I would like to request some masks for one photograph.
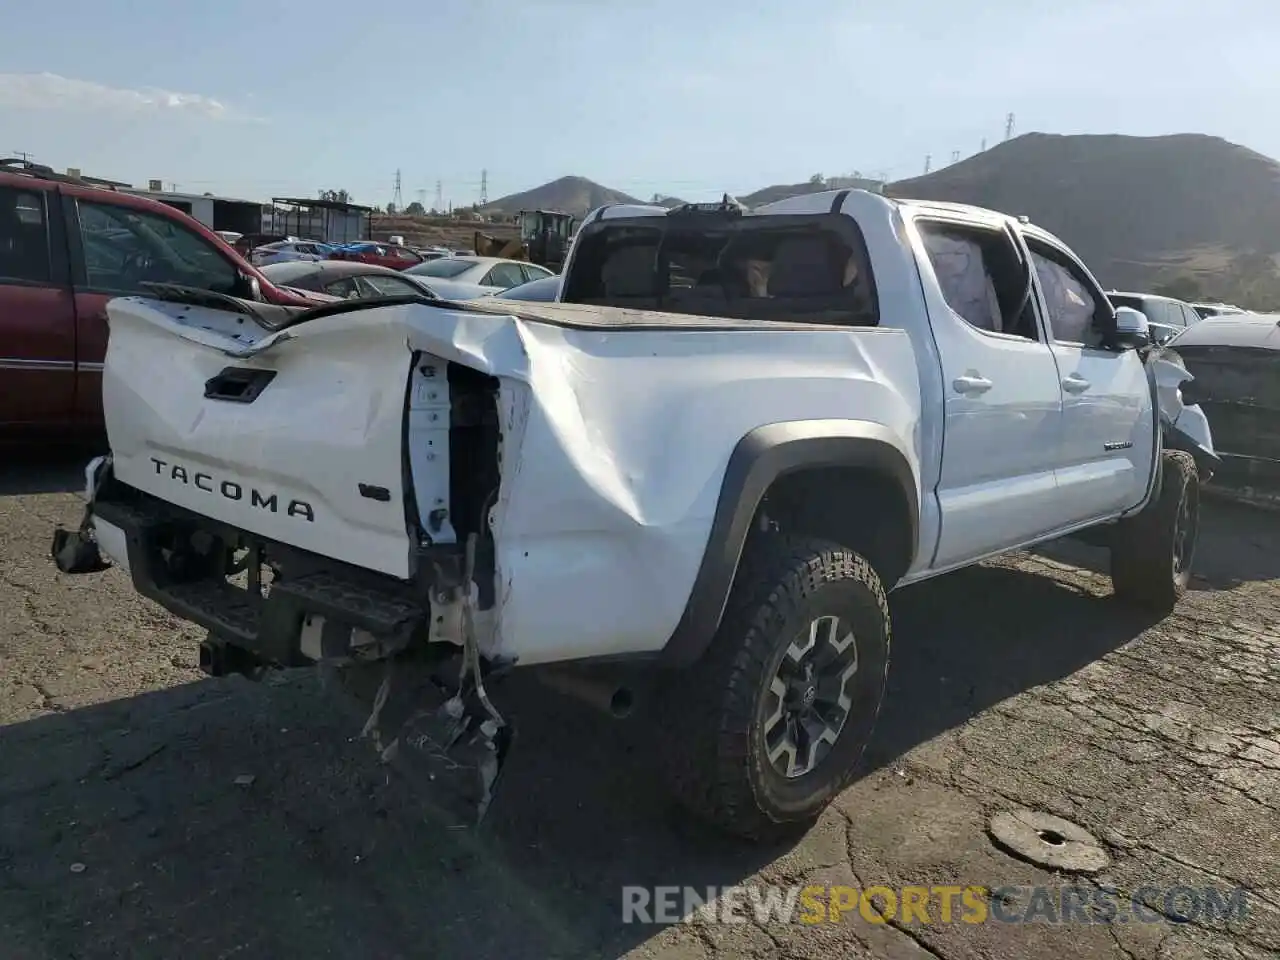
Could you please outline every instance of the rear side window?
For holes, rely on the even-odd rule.
[[[971,326],[988,333],[1008,334],[1035,341],[1041,340],[1030,298],[1023,300],[1029,281],[1021,259],[1007,232],[972,225],[918,221],[919,230],[944,299],[953,312]]]
[[[863,239],[852,219],[841,215],[686,219],[649,218],[584,226],[562,296],[566,302],[590,303],[732,318],[875,325],[878,319],[874,285]]]
[[[11,281],[35,283],[49,283],[52,279],[48,219],[45,194],[41,191],[25,191],[8,187],[0,187],[0,282]]]
[[[88,288],[131,293],[144,292],[143,282],[157,282],[181,284],[235,296],[240,286],[237,268],[204,238],[170,218],[121,206],[78,201],[78,209]]]

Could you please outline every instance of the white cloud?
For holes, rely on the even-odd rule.
[[[153,88],[132,89],[112,87],[89,81],[79,80],[50,73],[0,73],[0,106],[42,110],[72,110],[185,115],[212,120],[255,120],[219,100],[199,94],[185,93]]]

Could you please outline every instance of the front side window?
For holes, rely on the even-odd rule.
[[[234,296],[240,287],[239,271],[217,249],[193,231],[166,217],[125,207],[78,200],[79,223],[86,269],[86,283],[92,289],[130,293],[145,293],[144,283],[151,282],[180,284]]]
[[[49,233],[45,194],[40,191],[26,191],[0,186],[0,282],[11,281],[34,283],[49,283],[52,279]]]
[[[1106,319],[1113,311],[1109,301],[1087,278],[1081,269],[1060,251],[1047,244],[1028,238],[1028,243],[1047,312],[1046,320],[1053,337],[1058,342],[1079,344],[1096,348],[1102,346],[1102,334]]]

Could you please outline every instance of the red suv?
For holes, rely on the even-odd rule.
[[[0,159],[0,438],[49,439],[102,429],[101,374],[108,336],[104,305],[114,297],[146,293],[143,282],[164,282],[188,285],[248,299],[303,306],[317,305],[301,294],[277,288],[214,233],[182,212],[150,199],[90,185],[27,162]]]

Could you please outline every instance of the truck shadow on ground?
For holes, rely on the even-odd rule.
[[[1280,579],[1280,513],[1220,497],[1204,496],[1201,505],[1201,525],[1190,587],[1191,591],[1209,591],[1230,590],[1245,584]],[[1073,565],[1109,578],[1109,553],[1106,549],[1071,540],[1061,540],[1036,548],[1034,554],[1056,561]]]
[[[655,936],[655,928],[621,923],[624,885],[728,885],[743,880],[786,851],[742,847],[698,830],[672,809],[652,769],[653,749],[640,719],[618,723],[515,675],[504,684],[501,701],[521,733],[487,824],[477,833],[446,829],[424,811],[423,798],[383,768],[309,672],[279,675],[278,682],[205,681],[91,708],[58,713],[0,729],[0,928],[13,957],[379,957],[615,957]],[[992,566],[964,571],[896,594],[896,643],[888,703],[865,764],[867,774],[1021,690],[1062,678],[1137,636],[1146,624],[1103,598],[1026,570]]]

